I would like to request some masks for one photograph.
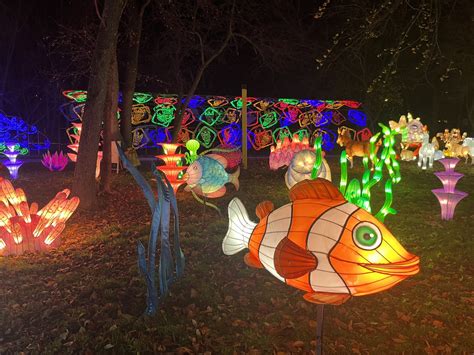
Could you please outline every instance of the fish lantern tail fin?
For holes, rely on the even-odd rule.
[[[237,197],[231,200],[228,206],[229,225],[227,233],[222,244],[222,248],[225,255],[232,255],[237,253],[242,250],[247,249],[251,235],[256,225],[257,224],[250,220],[247,212],[243,204]]]
[[[236,190],[238,191],[239,189],[239,182],[240,170],[240,166],[238,166],[238,168],[235,172],[230,175],[229,176],[229,182],[233,184],[234,185]]]

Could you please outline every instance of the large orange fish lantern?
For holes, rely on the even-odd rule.
[[[290,191],[291,202],[277,209],[267,200],[257,206],[256,213],[260,220],[257,224],[251,221],[241,201],[235,197],[229,204],[229,228],[223,242],[223,253],[229,256],[247,248],[250,249],[244,259],[248,266],[267,269],[272,275],[289,285],[306,292],[304,297],[307,301],[319,304],[342,304],[352,296],[361,296],[375,293],[391,288],[406,278],[419,272],[419,258],[407,252],[386,227],[368,212],[346,201],[338,189],[327,180],[319,178],[315,180],[304,180],[296,184]]]

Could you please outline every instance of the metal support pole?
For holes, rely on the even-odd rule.
[[[323,343],[322,345],[323,339],[323,331],[324,311],[324,305],[322,304],[317,304],[317,326],[316,347],[316,355],[322,355],[323,347]]]
[[[246,84],[242,84],[242,93],[241,97],[242,101],[241,118],[242,124],[242,163],[243,169],[247,169],[248,165],[247,148],[247,89]]]

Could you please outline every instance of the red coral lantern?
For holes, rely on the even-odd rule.
[[[183,165],[179,165],[182,159],[185,155],[176,153],[177,148],[184,145],[177,143],[158,143],[163,148],[164,154],[162,155],[157,155],[156,157],[164,161],[165,165],[155,167],[164,173],[169,181],[172,187],[175,195],[180,185],[185,184],[185,181],[181,179],[181,173],[188,167]]]

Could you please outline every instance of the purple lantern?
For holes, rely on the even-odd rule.
[[[20,153],[16,150],[17,146],[16,143],[8,142],[10,143],[6,143],[7,150],[6,150],[2,153],[9,159],[2,162],[8,170],[12,179],[17,179],[18,177],[18,171],[21,166],[22,166],[23,162],[17,160],[17,157]]]
[[[436,172],[435,175],[439,178],[443,185],[443,189],[436,189],[432,190],[439,202],[441,207],[441,216],[442,220],[452,220],[454,215],[455,208],[459,202],[468,195],[468,193],[456,190],[455,187],[460,178],[465,175],[454,171],[455,166],[460,160],[456,158],[444,158],[439,160],[437,160],[445,166],[446,171],[442,172]]]
[[[453,172],[455,167],[459,161],[459,159],[457,158],[442,158],[444,159],[439,159],[438,162],[442,163],[445,168],[445,171],[448,172]]]
[[[444,191],[450,193],[454,193],[456,184],[457,184],[458,180],[464,176],[464,174],[452,171],[443,171],[441,172],[435,172],[434,174],[439,178],[443,185],[444,189]]]

